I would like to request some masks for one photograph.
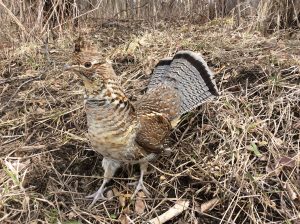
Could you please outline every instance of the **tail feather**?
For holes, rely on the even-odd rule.
[[[171,59],[164,60],[158,63],[158,64],[154,70],[153,75],[150,81],[149,88],[155,88],[153,87],[160,83],[163,83],[174,86],[174,88],[178,90],[181,100],[179,116],[191,110],[200,105],[206,101],[210,98],[219,95],[213,75],[212,71],[209,68],[206,63],[200,55],[190,51],[180,51]]]
[[[165,75],[169,69],[170,67],[171,61],[172,63],[172,59],[170,56],[169,58],[165,58],[159,61],[157,65],[155,67],[151,75],[150,81],[148,85],[148,89],[150,89],[155,88],[158,84],[162,83]]]
[[[185,113],[193,109],[206,101],[210,98],[214,96],[218,96],[218,93],[215,81],[212,72],[209,68],[204,60],[200,55],[190,51],[179,51],[174,57],[172,62],[168,71],[165,75],[166,80],[171,79],[175,81],[175,88],[177,88],[180,93],[181,97],[180,114]]]

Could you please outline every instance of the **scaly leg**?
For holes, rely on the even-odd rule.
[[[106,198],[104,196],[105,186],[111,179],[114,175],[116,171],[120,166],[120,163],[117,161],[109,159],[105,157],[104,157],[102,161],[102,166],[104,170],[104,179],[100,188],[96,192],[91,195],[86,196],[86,198],[93,198],[93,200],[90,206],[90,207],[94,205],[95,204],[97,200],[102,199],[102,200],[106,200]]]
[[[140,163],[140,177],[135,190],[131,198],[133,199],[137,193],[141,190],[148,196],[150,195],[150,193],[144,185],[143,178],[144,174],[147,170],[148,164],[149,163],[144,161]]]

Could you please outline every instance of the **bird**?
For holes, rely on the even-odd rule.
[[[88,130],[88,137],[92,148],[103,156],[102,164],[104,175],[102,184],[96,192],[86,197],[93,200],[91,206],[99,200],[106,200],[104,193],[106,189],[106,185],[114,176],[116,170],[126,164],[140,164],[140,176],[133,194],[134,197],[141,190],[147,195],[151,195],[144,184],[143,178],[148,166],[149,162],[153,161],[168,148],[165,143],[173,128],[175,128],[182,116],[207,101],[219,96],[214,75],[200,54],[187,50],[178,51],[174,56],[161,59],[156,65],[153,70],[145,93],[134,102],[127,96],[121,86],[120,79],[116,74],[110,61],[105,58],[102,53],[96,49],[86,45],[83,37],[75,40],[74,50],[70,59],[65,66],[65,70],[77,75],[82,80],[84,87],[84,101]]]

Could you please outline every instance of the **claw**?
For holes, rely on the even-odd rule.
[[[90,209],[98,200],[107,200],[107,198],[103,195],[105,194],[103,194],[106,189],[107,188],[99,188],[99,190],[94,193],[85,197],[88,199],[91,199],[92,197],[93,200],[91,204],[89,206]]]
[[[143,180],[143,171],[140,177],[139,181],[134,182],[130,183],[127,184],[130,185],[135,185],[136,187],[134,192],[131,197],[132,200],[137,194],[141,189],[145,194],[146,196],[150,196],[151,195],[150,193],[145,186]]]
[[[141,189],[145,194],[146,196],[150,196],[150,193],[145,186],[143,182],[143,180],[139,180],[137,183],[135,190],[132,196],[131,197],[132,200],[137,194]]]
[[[107,188],[103,189],[103,191],[98,193],[98,191],[97,191],[92,194],[85,197],[87,199],[89,199],[97,197],[100,199],[102,199],[99,197],[105,198],[104,194],[102,193],[104,193],[106,189]]]
[[[136,184],[136,188],[132,196],[131,197],[132,200],[141,189],[144,192],[146,196],[150,196],[150,193],[144,185],[143,178],[144,174],[147,170],[148,163],[143,162],[141,163],[140,164],[140,177],[138,182],[134,182],[138,184]],[[132,183],[129,185],[133,185]]]
[[[89,207],[90,208],[99,200],[107,200],[107,199],[104,195],[105,190],[106,190],[105,186],[108,181],[108,179],[104,179],[104,180],[100,188],[94,193],[85,197],[88,199],[93,199],[93,200]]]
[[[93,200],[89,207],[90,208],[99,200],[107,200],[109,199],[104,196],[104,193],[106,189],[105,187],[106,185],[114,175],[116,170],[119,168],[120,164],[118,161],[107,159],[109,158],[104,157],[102,163],[102,165],[104,169],[104,179],[101,186],[98,190],[98,191],[90,195],[86,196],[87,199],[93,199]]]

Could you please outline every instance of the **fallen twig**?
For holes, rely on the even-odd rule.
[[[190,202],[186,200],[181,200],[177,201],[173,207],[172,207],[167,211],[159,216],[148,221],[147,223],[152,224],[162,224],[177,216],[183,212],[184,211],[188,209]]]

